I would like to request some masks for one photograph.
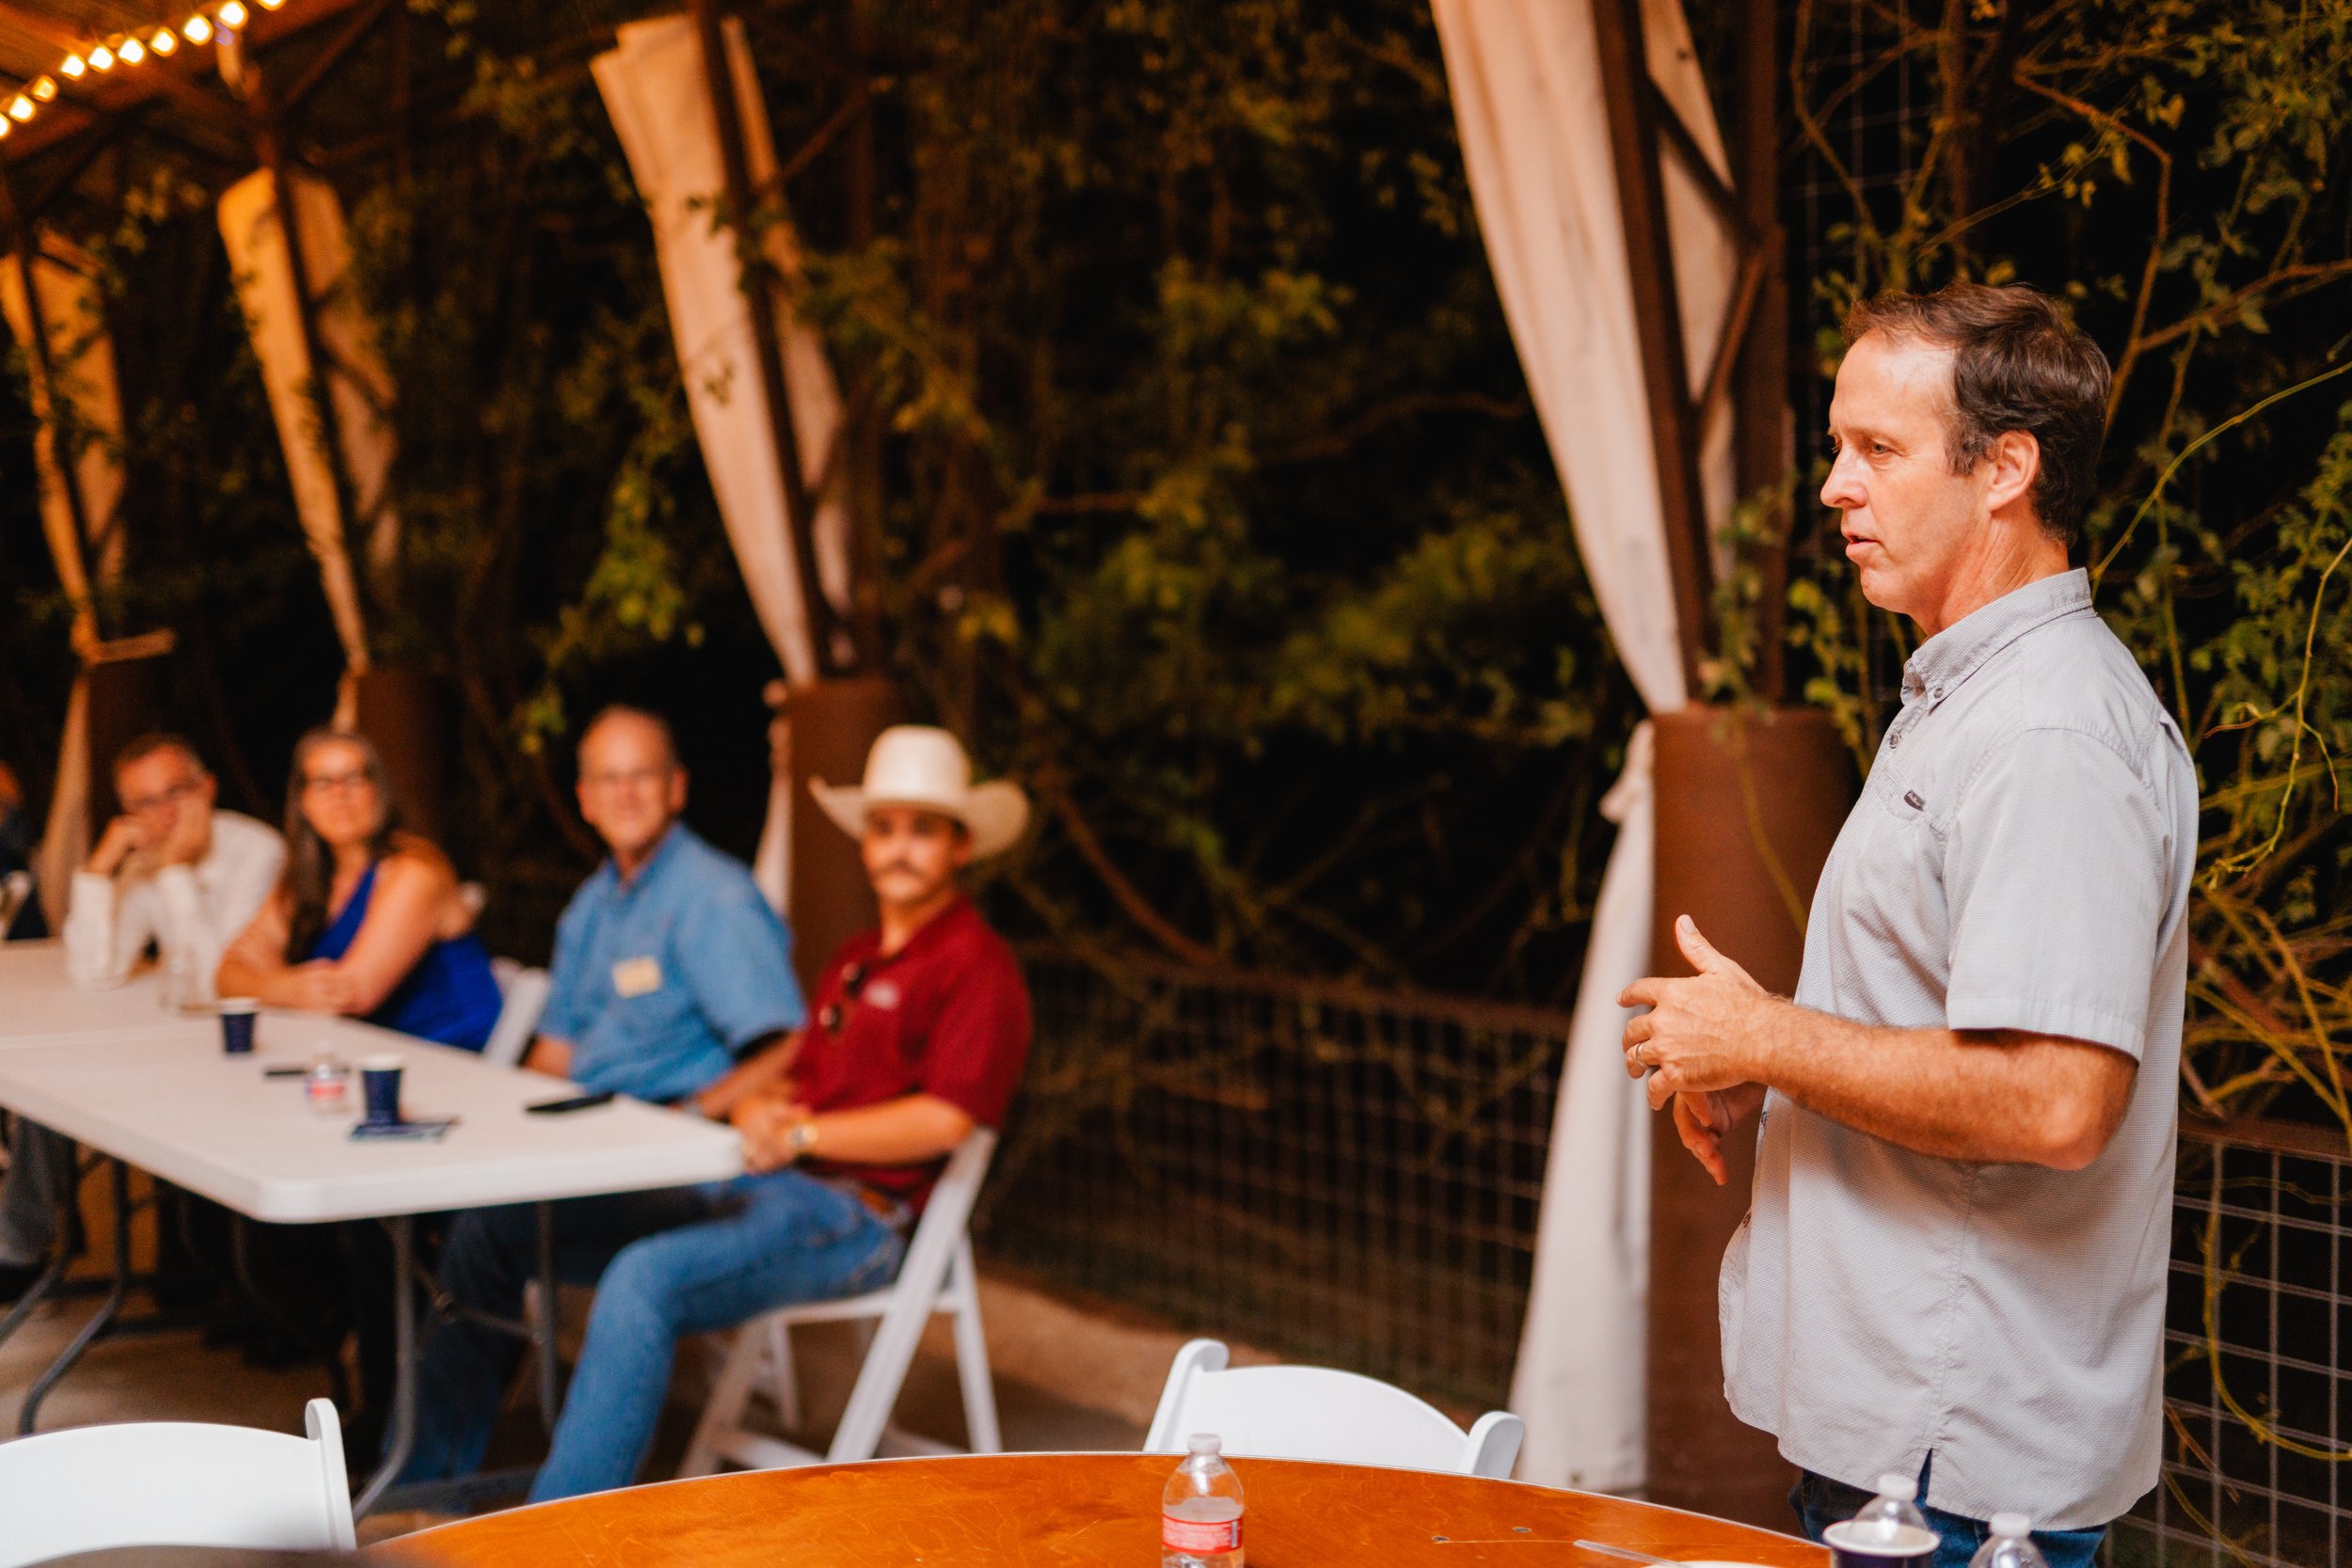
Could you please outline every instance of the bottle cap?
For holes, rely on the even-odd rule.
[[[1917,1486],[1915,1479],[1898,1474],[1889,1473],[1879,1478],[1878,1488],[1880,1495],[1907,1502],[1915,1500]]]
[[[1217,1435],[1209,1433],[1195,1433],[1188,1438],[1188,1450],[1194,1454],[1216,1454],[1221,1450],[1221,1439]]]
[[[1995,1537],[2026,1538],[2030,1534],[2030,1522],[2026,1514],[2017,1512],[1995,1513],[1989,1521],[1990,1533]]]

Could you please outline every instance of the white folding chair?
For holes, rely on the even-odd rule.
[[[0,1568],[19,1568],[61,1555],[125,1546],[195,1546],[299,1550],[351,1550],[356,1544],[349,1489],[337,1415],[332,1401],[315,1398],[305,1408],[306,1437],[230,1426],[174,1422],[94,1426],[40,1433],[0,1444]]]
[[[1177,1353],[1142,1451],[1181,1454],[1193,1433],[1216,1433],[1226,1454],[1344,1463],[1508,1479],[1523,1437],[1523,1421],[1509,1412],[1485,1414],[1467,1433],[1434,1406],[1386,1383],[1338,1370],[1288,1366],[1228,1369],[1229,1349],[1219,1340],[1192,1339]]]
[[[997,1453],[1002,1448],[966,1225],[996,1140],[992,1131],[977,1127],[956,1149],[934,1187],[893,1285],[860,1296],[789,1306],[740,1326],[698,1425],[680,1473],[687,1477],[714,1473],[725,1462],[756,1469],[875,1458],[926,1323],[935,1313],[950,1313],[971,1453]],[[788,1330],[796,1325],[840,1320],[877,1323],[839,1425],[824,1455],[745,1427],[742,1418],[763,1373],[779,1422],[789,1430],[801,1417]],[[894,1430],[895,1446],[936,1453],[953,1450]]]
[[[548,999],[551,983],[548,970],[523,966],[507,958],[493,959],[493,969],[502,991],[501,1010],[482,1053],[485,1060],[507,1068],[519,1064],[533,1037]]]

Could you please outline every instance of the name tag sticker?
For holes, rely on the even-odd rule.
[[[649,955],[620,960],[612,967],[612,978],[615,992],[622,998],[631,998],[652,993],[660,990],[664,982],[659,959]]]

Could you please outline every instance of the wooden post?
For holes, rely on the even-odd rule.
[[[1773,0],[1743,0],[1740,45],[1736,51],[1734,170],[1739,202],[1761,268],[1759,289],[1737,362],[1734,383],[1736,485],[1740,497],[1750,497],[1794,480],[1788,388],[1790,324],[1785,233],[1780,222],[1780,19]],[[1786,692],[1784,633],[1788,555],[1796,498],[1769,519],[1780,536],[1777,546],[1763,552],[1761,596],[1757,609],[1756,695],[1766,704],[1780,703]]]
[[[750,179],[739,102],[725,43],[723,21],[716,0],[692,0],[691,6],[719,135],[726,195],[742,270],[742,289],[751,318],[759,379],[769,406],[782,474],[787,520],[818,669],[834,672],[844,667],[834,649],[835,635],[847,635],[823,591],[814,550],[814,501],[807,488],[798,436],[791,414],[780,331],[755,234],[755,194]]]
[[[1640,0],[1593,0],[1592,8],[1631,287],[1633,309],[1686,687],[1693,700],[1701,693],[1700,668],[1709,641],[1711,582],[1710,545],[1697,467],[1698,411],[1693,408],[1659,159]]]

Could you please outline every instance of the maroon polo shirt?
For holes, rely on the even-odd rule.
[[[1027,993],[1013,953],[966,899],[960,898],[919,928],[898,953],[881,957],[879,930],[853,937],[837,951],[818,984],[805,1037],[791,1074],[800,1099],[814,1112],[851,1109],[923,1092],[948,1101],[989,1128],[1001,1128],[1029,1048],[1032,1024]],[[910,1166],[856,1165],[813,1159],[806,1165],[813,1175],[850,1177],[920,1208],[945,1160]]]

